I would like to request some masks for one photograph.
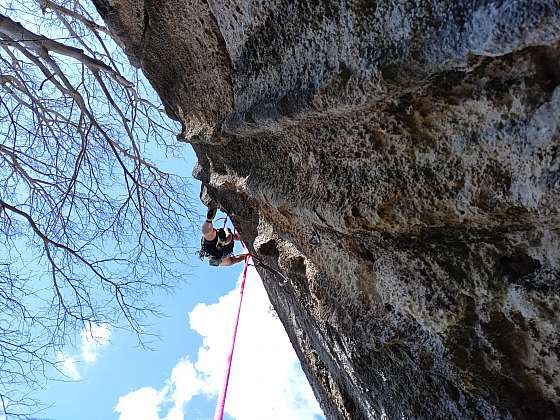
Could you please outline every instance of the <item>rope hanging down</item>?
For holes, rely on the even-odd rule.
[[[227,370],[224,385],[218,400],[214,416],[214,420],[222,420],[223,416],[231,368],[238,327],[239,320],[241,307],[243,299],[244,288],[245,284],[250,255],[246,255],[242,281],[240,288],[240,298],[238,307],[237,314],[235,321],[232,342],[231,347],[229,355],[227,359]]]

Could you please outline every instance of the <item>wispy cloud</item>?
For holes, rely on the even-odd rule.
[[[278,420],[283,419],[314,420],[323,416],[321,411],[280,322],[271,311],[268,297],[255,270],[250,269],[247,281],[225,412],[236,420]],[[204,395],[215,399],[223,386],[227,355],[231,344],[231,332],[240,292],[236,289],[221,297],[216,304],[198,304],[189,315],[190,327],[204,338],[198,353],[197,361],[193,363],[186,357],[180,360],[173,369],[170,377],[162,389],[142,388],[119,398],[115,411],[121,414],[118,420],[183,420],[188,403],[195,395]],[[145,408],[137,410],[141,406]]]
[[[81,359],[88,364],[92,364],[96,362],[99,353],[102,347],[106,346],[109,342],[110,334],[110,327],[106,324],[99,324],[97,325],[93,325],[89,328],[82,329],[81,334]]]
[[[56,362],[57,367],[64,375],[73,380],[79,380],[81,377],[78,371],[77,366],[76,359],[69,355],[62,352],[56,352],[55,356]]]
[[[111,332],[110,326],[106,324],[97,324],[90,327],[82,329],[80,333],[81,343],[80,354],[71,354],[59,351],[55,355],[57,367],[64,375],[73,380],[79,380],[82,376],[77,367],[84,362],[89,365],[95,364],[102,348],[108,345]]]

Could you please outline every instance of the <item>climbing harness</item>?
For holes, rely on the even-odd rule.
[[[247,254],[245,258],[245,262],[242,280],[240,288],[240,298],[236,317],[234,327],[232,342],[230,352],[227,359],[227,369],[223,388],[218,399],[214,416],[214,420],[222,420],[223,416],[226,398],[234,351],[240,314],[247,272],[251,255]]]
[[[227,243],[227,238],[233,234],[230,229],[225,230],[221,228],[217,230],[217,235],[214,240],[210,241],[205,240],[203,236],[201,239],[200,246],[200,250],[198,251],[198,255],[201,260],[206,257],[210,259],[212,258],[219,260],[232,253],[234,249],[234,241]]]
[[[206,257],[209,258],[210,265],[218,265],[222,258],[232,253],[234,249],[234,243],[233,239],[229,244],[226,243],[228,235],[236,235],[228,228],[226,228],[228,218],[226,217],[215,219],[218,220],[224,220],[223,227],[216,229],[217,235],[215,241],[207,241],[201,236],[200,250],[198,252],[199,259],[202,260]]]

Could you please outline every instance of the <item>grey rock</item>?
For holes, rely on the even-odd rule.
[[[141,67],[163,100],[169,115],[183,124],[181,139],[191,142],[199,161],[194,175],[205,184],[205,198],[236,214],[238,232],[269,268],[259,268],[272,303],[284,325],[326,416],[333,419],[498,419],[560,419],[560,258],[560,63],[560,6],[557,0],[346,0],[301,1],[283,0],[165,0],[159,1],[93,0],[135,64]],[[317,234],[320,247],[309,241]]]

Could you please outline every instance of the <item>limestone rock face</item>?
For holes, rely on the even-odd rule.
[[[182,139],[191,143],[199,159],[195,174],[205,185],[204,200],[213,200],[235,216],[236,225],[248,245],[266,264],[259,269],[270,297],[299,356],[325,414],[332,419],[391,419],[560,418],[560,5],[557,0],[159,0],[94,0],[95,5],[161,96],[169,114],[183,124]]]

